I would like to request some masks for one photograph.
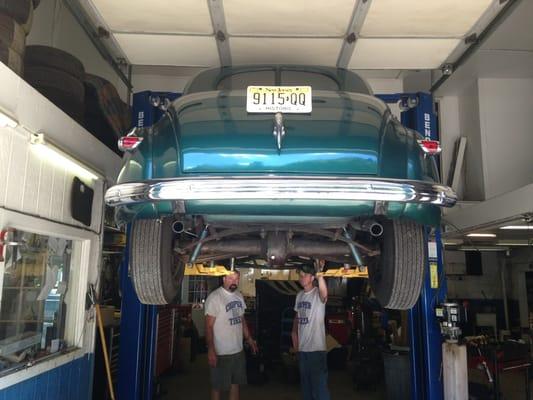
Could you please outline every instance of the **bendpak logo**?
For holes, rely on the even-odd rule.
[[[431,138],[431,117],[429,113],[424,113],[424,136],[427,138]]]

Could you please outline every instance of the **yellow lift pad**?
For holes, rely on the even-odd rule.
[[[363,266],[363,267],[348,268],[340,267],[342,268],[329,269],[326,271],[317,273],[318,276],[330,277],[347,278],[368,278],[368,272],[367,268]]]
[[[225,276],[231,274],[231,271],[222,266],[209,267],[202,264],[186,264],[185,271],[185,276],[209,276],[216,277]],[[320,276],[340,278],[368,278],[368,271],[366,267],[346,268],[342,267],[340,268],[329,269],[325,272],[320,272],[316,275]]]
[[[202,264],[186,264],[185,269],[185,276],[212,276],[217,277],[229,275],[232,273],[231,271],[222,266],[207,267]]]

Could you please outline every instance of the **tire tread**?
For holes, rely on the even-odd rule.
[[[146,304],[162,305],[171,303],[179,290],[177,282],[169,287],[168,282],[165,282],[165,269],[171,269],[171,263],[165,258],[170,255],[164,252],[171,252],[171,248],[166,249],[167,241],[164,235],[170,235],[170,222],[167,218],[162,220],[139,220],[134,222],[131,236],[130,251],[131,256],[130,265],[133,285],[141,303]]]

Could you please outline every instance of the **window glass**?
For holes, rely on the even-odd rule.
[[[208,293],[208,285],[207,278],[203,276],[189,276],[188,302],[192,304],[200,304],[204,303],[207,297]]]
[[[335,80],[323,74],[303,71],[299,71],[283,70],[281,77],[281,86],[311,86],[313,90],[326,90],[337,91],[339,90],[339,86]]]
[[[71,345],[64,340],[66,315],[65,296],[68,289],[73,241],[26,232],[10,230],[6,236],[6,244],[3,261],[0,257],[1,286],[0,309],[0,355],[2,359],[0,371],[4,372],[27,362],[59,351]]]
[[[219,81],[217,86],[217,90],[245,90],[249,86],[259,86],[263,85],[268,86],[275,86],[275,72],[272,70],[267,70],[265,71],[255,71],[239,73],[228,76]]]

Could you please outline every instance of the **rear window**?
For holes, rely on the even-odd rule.
[[[290,71],[281,71],[281,81],[276,83],[276,75],[275,71],[257,71],[238,73],[228,76],[220,80],[217,85],[217,90],[244,90],[249,86],[310,86],[315,90],[339,90],[339,85],[335,80],[323,74],[304,71]]]
[[[245,90],[249,86],[310,86],[315,90],[352,92],[353,93],[372,94],[371,89],[364,80],[352,71],[340,68],[317,66],[254,65],[256,66],[231,66],[208,69],[197,74],[186,86],[183,95],[201,92],[219,90],[223,91],[232,90]]]
[[[330,90],[335,91],[339,90],[339,86],[337,82],[333,79],[323,74],[304,71],[282,71],[281,78],[281,86],[311,86],[315,90]]]
[[[217,90],[243,90],[250,86],[275,86],[275,73],[274,69],[269,71],[256,71],[237,73],[226,77],[219,81],[217,86]]]

